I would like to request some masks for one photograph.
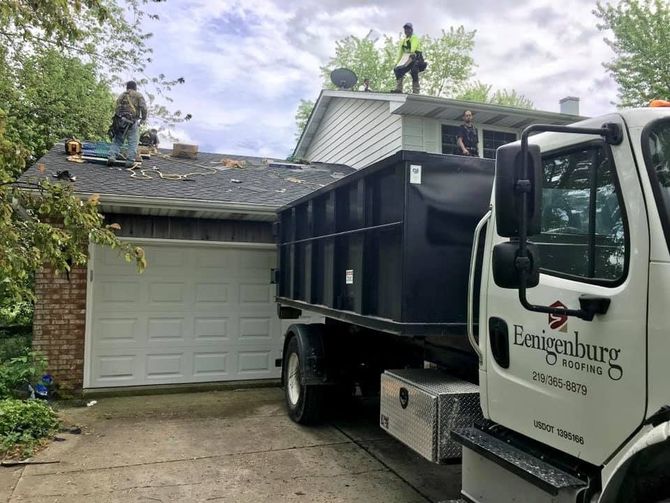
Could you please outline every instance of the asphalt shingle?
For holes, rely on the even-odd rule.
[[[347,166],[319,163],[299,166],[273,159],[200,152],[196,160],[172,158],[169,150],[161,149],[159,153],[143,161],[142,166],[133,173],[120,166],[109,167],[104,164],[92,162],[79,163],[69,161],[60,142],[22,175],[21,181],[28,182],[47,178],[53,182],[58,181],[52,175],[59,171],[68,170],[77,181],[59,183],[73,183],[76,192],[84,194],[95,193],[112,196],[134,196],[150,198],[219,202],[227,204],[256,204],[262,206],[279,207],[326,185],[356,170]],[[227,167],[223,164],[226,160],[243,161],[243,167]],[[187,180],[175,180],[176,175],[188,175]],[[44,165],[44,170],[40,172],[39,165]]]

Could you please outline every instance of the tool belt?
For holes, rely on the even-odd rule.
[[[109,139],[113,139],[116,137],[124,137],[127,133],[129,128],[136,122],[135,118],[129,115],[119,115],[115,114],[112,119],[112,123],[108,131]]]

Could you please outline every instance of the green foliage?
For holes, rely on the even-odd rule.
[[[443,31],[440,37],[421,36],[421,48],[425,58],[428,62],[428,69],[421,74],[422,89],[424,94],[436,96],[448,96],[453,92],[471,75],[474,65],[471,53],[474,47],[475,31],[467,31],[462,26]],[[379,44],[367,38],[362,39],[351,36],[336,42],[335,55],[322,70],[325,88],[335,88],[331,82],[329,76],[332,69],[344,67],[350,69],[358,76],[361,83],[363,79],[369,78],[372,91],[389,91],[394,87],[395,79],[392,71],[397,62],[400,40],[385,36]]]
[[[56,432],[59,425],[58,417],[48,404],[37,400],[31,400],[25,401],[13,399],[0,400],[0,454],[4,454],[9,451],[14,451],[18,448],[22,455],[29,454],[33,447],[42,439],[51,435]]]
[[[26,350],[26,349],[31,347],[32,341],[32,328],[31,328],[23,332],[11,334],[4,333],[0,329],[0,365],[4,362],[16,357],[21,356]]]
[[[0,96],[0,249],[0,307],[33,300],[32,277],[36,269],[48,265],[65,274],[73,266],[86,264],[89,241],[119,249],[126,259],[136,261],[140,270],[145,266],[144,251],[119,240],[114,233],[118,225],[105,225],[98,209],[97,195],[84,202],[74,195],[72,187],[43,181],[16,182],[28,162],[43,154],[57,139],[72,135],[87,139],[103,138],[108,127],[114,104],[108,81],[100,77],[104,74],[117,75],[127,71],[142,71],[151,53],[145,42],[149,37],[141,32],[139,22],[145,1],[130,0],[126,3],[135,20],[131,25],[126,20],[126,13],[114,0],[85,0],[74,3],[60,0],[28,1],[0,2]],[[166,89],[171,85],[161,75],[153,82]]]
[[[332,89],[336,88],[330,80],[330,72],[337,68],[347,68],[351,70],[357,75],[359,80],[358,85],[366,78],[370,79],[371,89],[375,91],[390,90],[395,80],[391,71],[396,61],[398,49],[396,45],[390,37],[385,36],[382,45],[378,47],[373,41],[366,38],[361,39],[353,35],[336,42],[335,55],[326,66],[321,68],[325,88]]]
[[[427,70],[420,74],[422,94],[491,103],[523,108],[533,108],[533,104],[529,99],[513,90],[502,89],[492,93],[492,86],[478,82],[472,84],[467,81],[472,75],[475,65],[472,55],[476,31],[468,31],[462,26],[442,30],[441,36],[434,38],[427,35],[421,36],[421,48],[428,65]],[[332,70],[343,67],[352,70],[359,77],[359,85],[366,78],[370,79],[371,91],[387,92],[395,87],[395,79],[393,69],[397,62],[400,40],[386,35],[379,41],[351,36],[336,42],[335,55],[322,69],[325,88],[334,89],[329,77]],[[301,100],[295,117],[299,138],[314,105],[311,101]]]
[[[29,302],[24,301],[22,302],[13,303],[6,305],[0,304],[0,328],[10,326],[28,326],[32,323],[33,309],[33,305]]]
[[[98,78],[94,65],[82,63],[78,58],[66,56],[53,49],[48,49],[43,52],[25,57],[21,66],[11,70],[8,53],[0,51],[4,71],[0,70],[0,103],[4,103],[8,133],[12,138],[28,148],[33,159],[37,159],[46,153],[56,141],[72,136],[90,140],[101,140],[105,138],[116,103],[108,84]]]
[[[422,93],[435,96],[451,97],[456,90],[471,76],[474,66],[474,61],[471,54],[474,46],[475,31],[466,31],[463,26],[456,28],[451,27],[448,32],[442,30],[442,36],[434,39],[428,36],[422,37],[421,43],[425,58],[429,63],[427,70],[422,75]]]
[[[75,265],[85,265],[88,259],[87,250],[89,241],[98,244],[118,249],[128,261],[135,261],[140,271],[147,265],[143,250],[119,239],[114,232],[120,228],[117,224],[105,224],[104,219],[98,210],[98,196],[94,195],[84,201],[75,196],[71,185],[53,184],[44,180],[17,184],[8,184],[0,187],[0,235],[4,236],[0,244],[0,296],[11,302],[34,300],[29,280],[34,270],[48,264],[58,271],[67,272]]]
[[[299,140],[303,130],[306,126],[310,116],[316,102],[309,100],[302,100],[301,98],[295,118],[298,129],[296,136],[296,140]]]
[[[54,49],[67,57],[75,57],[95,66],[97,74],[106,78],[112,85],[120,85],[126,76],[133,75],[149,100],[151,121],[160,121],[165,127],[188,119],[179,112],[170,112],[164,103],[172,103],[168,92],[175,86],[185,82],[183,77],[171,78],[163,74],[152,76],[145,75],[147,66],[151,63],[153,51],[149,44],[153,34],[142,29],[147,18],[157,22],[160,16],[147,12],[150,5],[164,0],[79,0],[75,1],[57,0],[12,0],[0,2],[0,47],[5,47],[13,68],[22,66],[24,59]]]
[[[504,89],[493,91],[492,85],[487,84],[480,81],[474,81],[464,85],[456,95],[455,98],[460,100],[467,101],[488,103],[519,108],[532,109],[534,108],[533,102],[523,95],[519,94],[514,90],[510,90]]]
[[[41,353],[32,351],[29,349],[25,349],[20,355],[5,361],[0,362],[0,399],[16,397],[20,397],[19,390],[25,389],[26,384],[36,384],[47,369],[47,363],[45,358]]]
[[[616,81],[618,86],[620,106],[645,106],[653,99],[670,99],[670,16],[670,4],[665,0],[623,0],[615,4],[598,2],[593,14],[602,21],[597,25],[600,30],[611,30],[614,35],[613,39],[605,38],[605,42],[611,47],[615,54],[615,59],[604,65]]]

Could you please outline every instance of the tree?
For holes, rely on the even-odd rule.
[[[30,159],[48,149],[56,138],[64,134],[101,136],[108,125],[113,101],[108,82],[101,79],[102,68],[114,67],[140,69],[146,57],[134,58],[126,40],[103,40],[111,26],[121,26],[126,22],[115,18],[121,9],[111,0],[80,0],[76,2],[57,0],[15,0],[0,3],[0,72],[0,237],[0,300],[6,303],[33,299],[30,279],[36,269],[47,264],[64,273],[87,262],[87,244],[91,242],[118,248],[128,261],[135,261],[141,270],[146,264],[143,250],[121,241],[115,235],[118,225],[105,223],[98,209],[98,196],[93,196],[84,201],[75,196],[70,186],[35,180],[17,181]],[[131,37],[143,37],[138,25],[125,23],[126,34]],[[130,4],[138,10],[144,1],[130,0]],[[75,54],[80,54],[89,61],[83,62]],[[100,65],[104,55],[107,66]]]
[[[449,96],[471,75],[474,64],[471,54],[474,46],[475,31],[467,31],[462,26],[443,31],[440,37],[434,38],[427,35],[420,37],[422,51],[428,63],[428,69],[421,74],[422,89],[425,94],[436,96]],[[394,87],[395,79],[392,70],[398,59],[399,41],[385,35],[380,45],[366,37],[362,39],[352,36],[336,42],[335,56],[322,69],[325,87],[332,88],[336,87],[330,82],[329,75],[333,69],[343,67],[348,68],[356,73],[360,79],[369,78],[373,90],[388,91]]]
[[[421,49],[428,64],[427,71],[420,73],[422,94],[506,105],[524,108],[533,108],[533,104],[529,99],[513,90],[502,89],[491,93],[493,87],[478,82],[472,85],[467,82],[472,75],[475,65],[472,55],[476,31],[467,31],[462,25],[456,28],[452,27],[447,31],[442,30],[441,36],[435,38],[425,35],[421,37]],[[325,66],[321,68],[324,80],[324,88],[335,89],[329,77],[332,69],[344,67],[351,70],[362,80],[368,77],[373,91],[389,91],[395,87],[395,78],[392,70],[397,62],[399,53],[399,41],[385,35],[380,41],[350,36],[336,42],[335,55]],[[313,107],[313,102],[301,100],[295,117],[298,130],[297,137],[299,138]]]
[[[171,112],[163,102],[172,103],[169,92],[174,86],[185,82],[183,77],[171,79],[164,75],[147,76],[145,72],[148,64],[152,61],[152,49],[148,44],[153,34],[143,31],[143,22],[147,17],[158,22],[160,16],[146,12],[148,4],[159,3],[166,0],[79,0],[75,1],[57,0],[13,0],[0,3],[0,37],[14,68],[20,67],[26,56],[54,49],[66,56],[75,57],[86,63],[93,63],[98,76],[104,76],[111,85],[122,85],[124,75],[136,75],[137,80],[149,102],[151,120],[160,122],[165,128],[189,119],[191,115],[184,115],[179,111]]]
[[[492,92],[493,88],[491,84],[486,84],[480,81],[465,84],[460,91],[456,94],[455,98],[460,100],[495,104],[519,108],[532,109],[534,108],[533,102],[525,96],[518,93],[514,90],[503,89]]]
[[[108,83],[98,78],[93,63],[84,64],[79,59],[64,55],[54,49],[48,49],[43,52],[26,57],[14,72],[0,73],[0,103],[4,103],[7,119],[6,126],[14,138],[27,148],[32,159],[37,159],[49,150],[56,141],[73,136],[89,140],[102,140],[106,138],[107,130],[116,104]],[[7,60],[0,50],[0,60],[5,68],[10,68]]]
[[[653,99],[670,99],[670,20],[670,4],[665,0],[623,0],[615,5],[598,2],[593,14],[602,21],[597,26],[601,31],[612,30],[613,39],[605,38],[605,42],[611,47],[615,54],[615,58],[604,65],[618,84],[620,106],[645,106]]]
[[[298,129],[296,135],[296,140],[299,140],[303,130],[306,126],[310,116],[316,102],[309,100],[302,100],[301,98],[295,118]]]

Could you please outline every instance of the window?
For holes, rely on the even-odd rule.
[[[508,143],[516,141],[517,138],[516,133],[511,133],[488,130],[483,130],[483,158],[494,159],[497,148]]]
[[[541,234],[531,239],[540,247],[541,272],[562,276],[584,278],[596,283],[607,284],[622,280],[625,272],[627,242],[620,195],[613,165],[603,143],[589,143],[576,150],[553,155],[543,158],[543,176]]]
[[[457,140],[460,128],[459,126],[442,125],[442,154],[459,154],[460,150],[457,146]]]
[[[653,123],[644,130],[643,137],[644,156],[653,190],[667,242],[670,247],[670,121],[666,120]]]

